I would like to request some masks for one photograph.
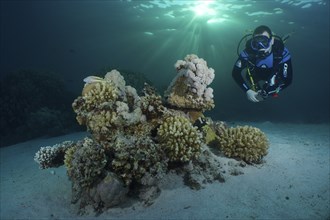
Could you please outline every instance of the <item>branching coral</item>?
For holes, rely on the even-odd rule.
[[[225,130],[220,137],[220,149],[226,156],[241,159],[249,163],[258,163],[261,161],[262,157],[266,155],[269,144],[266,135],[259,129],[254,127],[248,126],[238,126],[234,128],[229,128]]]
[[[167,116],[164,120],[158,129],[157,135],[160,143],[169,157],[170,161],[180,161],[185,162],[197,158],[200,154],[202,142],[202,135],[197,129],[197,127],[194,127],[187,118],[179,116]]]
[[[99,77],[90,76],[85,79],[86,84],[81,96],[76,99],[72,105],[74,110],[77,114],[77,120],[82,126],[84,123],[94,136],[96,140],[102,140],[111,139],[112,131],[116,129],[120,130],[127,126],[134,125],[144,120],[140,106],[141,104],[140,98],[134,88],[129,86],[125,86],[125,81],[118,71],[114,70],[105,75],[104,79]]]
[[[110,146],[113,146],[109,148],[113,156],[111,164],[112,164],[112,169],[122,178],[126,185],[128,185],[133,181],[146,185],[146,177],[158,179],[161,178],[165,171],[166,171],[167,161],[163,152],[159,145],[155,144],[150,138],[149,136],[127,136],[118,136],[115,142]]]
[[[143,89],[144,96],[141,97],[141,109],[144,115],[146,115],[146,116],[148,120],[155,119],[162,115],[164,108],[162,101],[162,97],[156,93],[156,91],[154,88],[147,84],[145,84],[145,86]]]
[[[93,110],[95,108],[104,103],[109,103],[107,104],[112,105],[117,99],[119,95],[119,91],[117,87],[115,87],[115,84],[110,81],[99,81],[97,82],[91,83],[86,85],[84,89],[86,89],[86,87],[89,87],[88,92],[86,91],[83,96],[85,102],[84,103],[84,110],[88,112]]]
[[[109,135],[112,131],[114,128],[115,130],[114,121],[116,120],[117,114],[108,107],[106,106],[105,106],[92,112],[94,113],[92,114],[88,114],[87,126],[89,130],[94,136],[95,140],[105,140],[110,138]]]
[[[74,157],[74,153],[75,153],[78,147],[77,145],[72,146],[74,147],[69,148],[65,151],[64,160],[64,165],[66,166],[67,170],[71,170],[72,168],[72,161]]]
[[[212,82],[214,78],[214,71],[212,68],[208,68],[206,61],[193,54],[186,56],[184,61],[182,60],[178,60],[175,67],[178,72],[177,76],[173,80],[165,93],[165,96],[169,104],[180,108],[195,109],[201,111],[203,111],[214,108],[213,93],[213,89],[207,86]]]
[[[63,165],[64,157],[66,150],[67,150],[75,145],[72,141],[65,141],[65,142],[51,146],[41,147],[39,151],[35,154],[34,160],[38,163],[41,169],[44,169],[54,167],[58,167],[62,165]]]
[[[219,138],[216,134],[212,127],[208,125],[206,125],[202,127],[203,134],[205,143],[208,145],[210,145],[214,143],[214,142],[218,142]]]
[[[87,187],[91,186],[94,182],[98,180],[98,177],[101,177],[103,172],[104,172],[104,168],[107,162],[105,153],[103,148],[91,139],[86,137],[82,142],[78,143],[76,148],[68,151],[65,157],[65,164],[67,167],[67,171],[68,175],[74,182],[78,184],[82,187]]]

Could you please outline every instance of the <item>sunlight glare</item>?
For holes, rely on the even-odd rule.
[[[193,11],[194,11],[195,15],[199,17],[206,16],[212,16],[216,14],[216,11],[208,6],[210,5],[208,4],[215,2],[211,0],[200,0],[202,1],[197,1],[196,5],[190,9]]]

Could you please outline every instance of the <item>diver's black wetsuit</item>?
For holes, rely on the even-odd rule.
[[[293,72],[292,74],[291,56],[287,48],[283,44],[280,40],[275,38],[271,53],[265,57],[258,57],[255,51],[252,50],[250,46],[250,40],[246,42],[246,47],[240,54],[238,58],[232,71],[232,76],[236,82],[245,92],[250,89],[253,89],[250,81],[250,77],[246,75],[246,79],[242,75],[242,70],[249,67],[250,72],[254,82],[256,86],[255,90],[264,90],[267,94],[277,94],[281,90],[285,88],[291,84]]]

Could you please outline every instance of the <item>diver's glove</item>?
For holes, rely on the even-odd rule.
[[[259,102],[259,101],[257,97],[259,94],[256,92],[250,89],[246,92],[246,93],[248,100],[254,102]]]

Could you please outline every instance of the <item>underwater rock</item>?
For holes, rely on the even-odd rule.
[[[111,207],[119,205],[124,202],[127,194],[129,190],[118,177],[117,175],[111,172],[107,172],[106,176],[99,182],[88,188],[84,188],[77,182],[72,181],[72,197],[71,201],[73,210],[78,214],[81,215],[100,213]]]
[[[140,198],[143,202],[145,206],[149,206],[153,204],[156,198],[160,195],[161,191],[159,187],[157,186],[147,186],[149,187],[144,187],[139,190],[139,200]]]
[[[202,148],[202,152],[198,159],[194,160],[183,166],[184,180],[185,184],[192,189],[198,190],[202,188],[204,184],[209,183],[216,181],[221,182],[225,182],[225,178],[221,172],[221,169],[223,165],[220,161],[219,157],[218,157],[210,151],[209,147],[203,144]]]
[[[125,197],[128,192],[128,188],[124,187],[124,183],[114,173],[108,172],[106,176],[96,187],[96,193],[93,197],[99,197],[103,204],[105,208],[109,208],[117,205],[124,201]]]

